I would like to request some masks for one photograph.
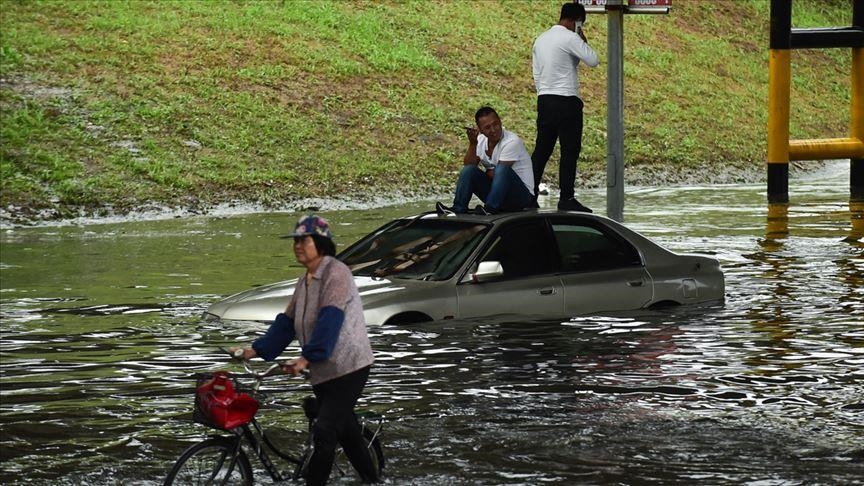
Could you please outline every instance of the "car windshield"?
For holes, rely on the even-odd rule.
[[[437,219],[410,219],[397,221],[376,231],[343,252],[339,257],[357,276],[362,276],[415,279],[420,280],[445,280],[451,278],[478,244],[489,227],[485,224],[460,221],[449,221]]]

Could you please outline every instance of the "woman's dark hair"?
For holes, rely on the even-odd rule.
[[[320,235],[314,234],[309,236],[311,236],[314,242],[316,249],[320,255],[325,256],[336,256],[336,248],[335,244],[332,239]]]

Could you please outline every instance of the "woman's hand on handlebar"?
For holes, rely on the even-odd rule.
[[[303,357],[299,357],[294,359],[289,360],[282,363],[282,370],[287,373],[296,376],[301,373],[302,373],[308,369],[309,362]]]
[[[258,356],[255,350],[251,348],[235,347],[230,347],[228,350],[232,357],[235,359],[247,361]]]

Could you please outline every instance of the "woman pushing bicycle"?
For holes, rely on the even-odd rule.
[[[301,356],[285,363],[282,369],[294,375],[309,369],[309,378],[319,406],[317,418],[312,429],[314,450],[305,482],[310,485],[325,484],[331,472],[337,445],[341,445],[351,463],[364,482],[377,482],[379,478],[363,439],[361,429],[354,414],[354,408],[366,384],[373,359],[361,302],[352,274],[347,266],[335,258],[335,246],[328,223],[321,217],[311,215],[300,218],[292,233],[295,258],[306,268],[306,273],[299,281],[284,313],[279,313],[266,333],[252,343],[251,348],[231,348],[233,355],[247,360],[257,356],[269,361],[276,359],[296,337],[301,347]]]

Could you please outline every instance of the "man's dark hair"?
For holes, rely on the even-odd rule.
[[[562,4],[560,19],[558,20],[562,20],[566,19],[578,21],[580,20],[584,21],[586,17],[586,12],[584,6],[580,4],[572,2]]]
[[[336,256],[336,248],[335,244],[332,239],[320,235],[314,234],[309,236],[311,236],[315,245],[316,249],[320,255],[325,256]]]
[[[479,127],[479,118],[492,114],[498,115],[496,111],[492,108],[488,106],[482,106],[475,114],[475,122]]]

